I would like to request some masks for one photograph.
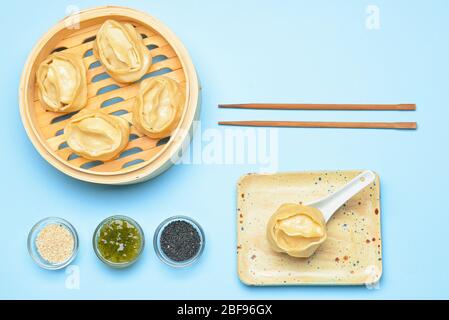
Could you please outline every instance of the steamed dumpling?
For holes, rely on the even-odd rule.
[[[136,100],[133,110],[133,124],[139,131],[151,138],[163,138],[169,136],[176,128],[182,115],[185,102],[185,90],[179,83],[167,77],[160,76],[147,79],[142,82]]]
[[[310,257],[327,238],[327,233],[325,220],[320,210],[312,207],[295,204],[284,204],[275,212],[268,222],[267,227],[267,237],[272,249],[278,252],[283,252],[294,257],[305,258]]]
[[[67,138],[67,144],[75,153],[87,159],[93,160],[106,161],[114,159],[122,152],[129,142],[129,132],[130,134],[129,124],[125,119],[98,111],[91,111],[85,110],[72,117],[64,131]]]
[[[111,77],[118,82],[129,83],[139,80],[150,68],[152,60],[150,52],[144,44],[142,37],[130,23],[120,23],[114,20],[107,20],[102,26],[98,32],[94,43],[93,50],[95,55],[104,66]]]
[[[71,112],[81,110],[87,103],[87,91],[86,70],[83,62],[81,58],[70,53],[58,52],[52,54],[40,64],[37,73],[37,81],[39,89],[39,97],[42,104],[47,110],[55,112]]]

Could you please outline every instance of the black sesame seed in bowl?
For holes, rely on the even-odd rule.
[[[156,230],[154,237],[154,246],[156,253],[160,260],[169,265],[175,267],[184,267],[190,265],[200,257],[203,251],[205,242],[204,232],[199,224],[191,218],[183,216],[175,216],[163,221]]]

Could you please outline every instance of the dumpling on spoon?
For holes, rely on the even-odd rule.
[[[327,238],[327,233],[325,220],[320,210],[313,207],[294,204],[284,204],[272,215],[267,224],[267,237],[272,249],[278,252],[283,252],[293,257],[304,258],[310,257]]]
[[[45,109],[54,112],[73,112],[82,109],[87,103],[87,91],[86,70],[83,62],[81,58],[73,54],[61,52],[57,52],[52,54],[40,64],[37,73],[37,78],[39,98]]]
[[[114,159],[122,152],[129,142],[129,137],[130,129],[128,121],[120,117],[107,114],[101,111],[95,110],[84,110],[72,117],[64,130],[67,140],[67,144],[74,152],[80,156],[90,160],[108,161]]]
[[[149,69],[152,62],[152,58],[150,52],[144,43],[141,35],[136,30],[132,24],[128,23],[121,23],[114,20],[107,20],[101,27],[97,34],[93,47],[93,51],[95,55],[106,69],[109,75],[115,80],[122,83],[131,83],[139,80]]]
[[[173,79],[163,76],[159,76],[142,81],[133,109],[133,124],[138,130],[147,136],[155,139],[167,137],[175,130],[181,118],[186,98],[184,87]]]

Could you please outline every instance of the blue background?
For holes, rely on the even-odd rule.
[[[82,8],[111,3],[107,1],[42,1],[5,1],[0,18],[1,107],[0,144],[2,230],[0,234],[0,298],[60,298],[64,299],[97,298],[268,298],[308,299],[313,298],[449,298],[448,207],[443,203],[447,198],[449,175],[448,165],[449,113],[448,79],[449,71],[449,1],[420,1],[341,0],[297,1],[117,1],[113,3],[140,9],[160,19],[177,34],[189,50],[203,84],[203,107],[201,115],[203,129],[217,127],[217,120],[257,119],[419,121],[419,131],[402,131],[295,129],[279,129],[279,170],[287,171],[370,168],[381,175],[384,274],[378,290],[369,290],[364,287],[304,287],[250,288],[240,283],[236,275],[235,183],[241,174],[257,170],[258,166],[244,165],[223,166],[191,165],[176,166],[155,180],[142,184],[124,187],[98,186],[76,181],[57,171],[43,160],[30,143],[21,124],[17,95],[20,75],[28,54],[38,39],[65,14],[66,6],[74,4]],[[60,216],[72,222],[80,233],[80,252],[75,262],[81,269],[81,290],[66,290],[64,271],[52,272],[38,268],[27,254],[26,243],[28,231],[36,221],[47,216]],[[141,261],[130,269],[118,271],[109,269],[96,258],[91,247],[91,236],[96,226],[103,218],[116,213],[130,215],[141,223],[149,241]],[[207,248],[201,260],[188,270],[173,270],[158,261],[151,247],[152,232],[161,220],[175,214],[187,214],[197,219],[204,227],[207,238]],[[417,112],[291,112],[218,110],[217,103],[254,102],[417,103]],[[365,28],[366,5],[379,5],[381,24],[379,31]]]

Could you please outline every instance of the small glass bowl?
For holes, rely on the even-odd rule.
[[[115,215],[105,219],[99,224],[95,230],[93,237],[93,245],[94,251],[97,256],[102,262],[111,267],[120,269],[121,268],[125,268],[130,266],[139,260],[144,248],[145,244],[145,238],[143,230],[139,224],[133,219],[129,217],[121,215]],[[131,261],[122,263],[117,263],[110,261],[103,257],[98,247],[98,239],[100,235],[100,231],[103,226],[113,220],[124,220],[134,226],[138,230],[141,235],[142,244],[138,253],[135,259]]]
[[[77,233],[74,227],[67,221],[61,218],[55,217],[48,217],[37,222],[30,231],[28,236],[27,245],[29,253],[33,260],[41,267],[45,269],[52,270],[56,270],[61,269],[69,265],[75,258],[78,252],[79,242]],[[48,261],[43,258],[40,254],[37,248],[36,243],[36,239],[43,228],[52,224],[57,224],[62,226],[68,230],[72,234],[74,241],[74,246],[72,254],[68,259],[60,263],[55,264]]]
[[[179,268],[187,267],[195,262],[202,254],[204,250],[205,244],[205,237],[204,232],[201,226],[194,220],[186,216],[173,216],[163,221],[157,228],[154,235],[153,242],[154,249],[159,259],[166,264],[172,267]],[[169,258],[162,250],[160,241],[162,233],[165,228],[169,224],[175,221],[184,221],[188,223],[194,227],[197,231],[200,237],[200,247],[196,255],[188,260],[184,261],[175,261]]]

